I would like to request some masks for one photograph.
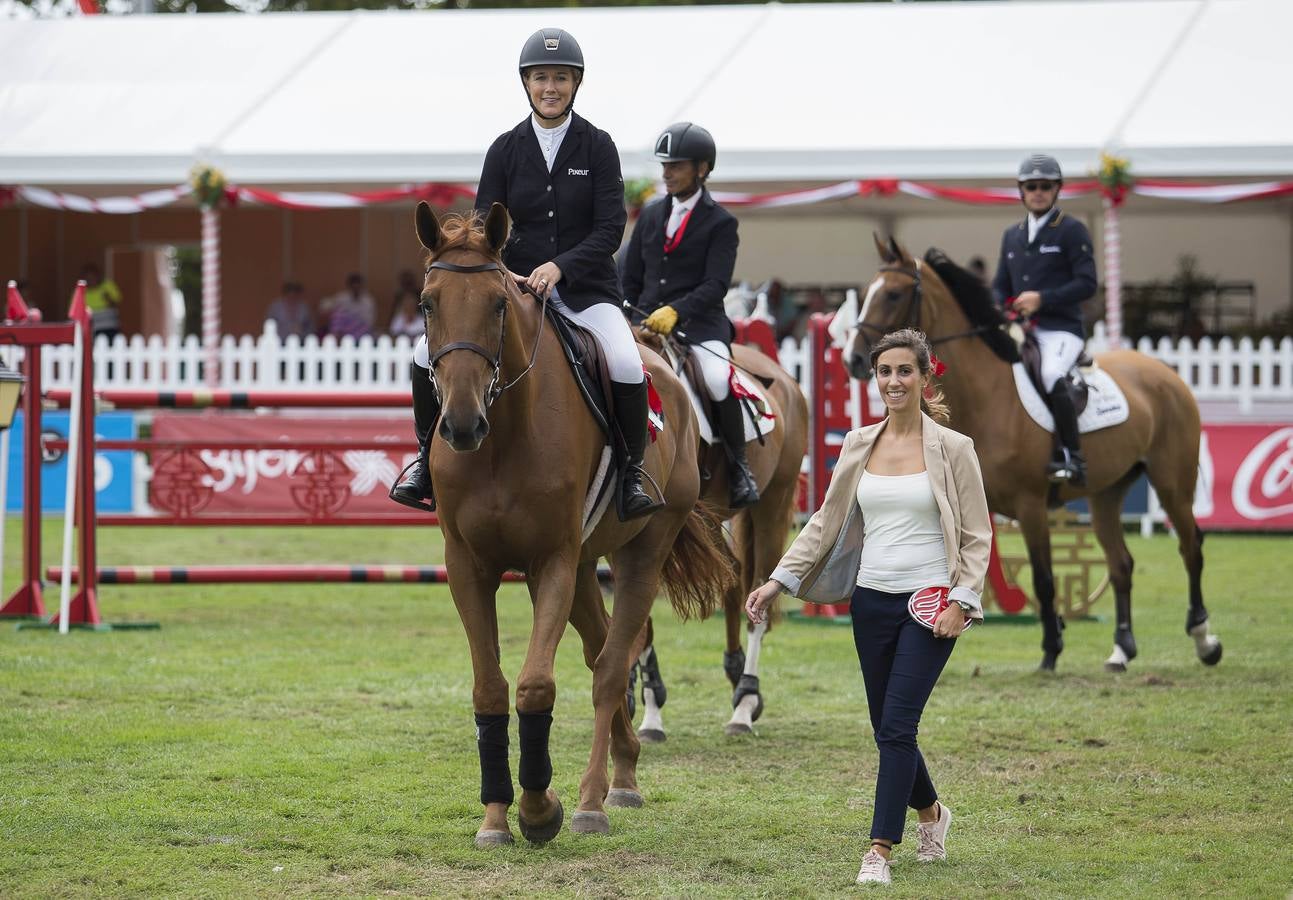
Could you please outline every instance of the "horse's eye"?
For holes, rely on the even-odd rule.
[[[495,309],[496,316],[501,317],[506,313],[506,297],[500,297],[496,300]]]
[[[433,315],[434,311],[434,305],[432,300],[429,296],[425,296],[420,299],[419,308],[423,315],[426,316]]]
[[[900,291],[891,290],[887,292],[887,300],[890,302],[896,302],[900,300],[902,295]]]

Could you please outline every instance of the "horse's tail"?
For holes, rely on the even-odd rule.
[[[707,504],[697,503],[685,520],[663,565],[661,575],[664,590],[678,616],[684,620],[695,616],[704,620],[717,608],[725,591],[737,584],[737,563],[723,536],[721,519]]]

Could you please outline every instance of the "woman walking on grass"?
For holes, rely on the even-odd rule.
[[[902,840],[907,807],[918,810],[918,861],[946,859],[945,842],[952,815],[940,802],[915,738],[921,714],[961,632],[975,619],[983,619],[979,593],[988,566],[992,532],[980,470],[971,439],[939,424],[948,420],[940,392],[929,393],[932,375],[930,346],[922,332],[906,329],[886,335],[875,344],[870,359],[887,412],[884,421],[851,432],[846,439],[821,508],[813,515],[765,583],[750,594],[745,607],[752,622],[762,621],[770,604],[783,591],[812,602],[837,603],[850,595],[854,635],[880,760],[877,773],[870,848],[863,857],[857,883],[889,883],[891,850]],[[925,606],[915,593],[942,601]]]

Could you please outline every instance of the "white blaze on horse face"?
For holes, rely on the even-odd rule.
[[[860,326],[866,319],[872,300],[883,284],[884,278],[883,274],[878,274],[868,288],[856,318],[850,327],[844,346],[855,351],[856,343],[860,330]]]

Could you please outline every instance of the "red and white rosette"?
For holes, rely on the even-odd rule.
[[[908,603],[908,609],[911,616],[915,621],[928,629],[933,630],[936,619],[949,605],[950,587],[935,586],[921,589],[914,592],[910,597]],[[973,624],[967,616],[965,628]]]

